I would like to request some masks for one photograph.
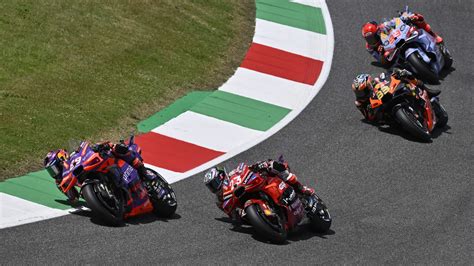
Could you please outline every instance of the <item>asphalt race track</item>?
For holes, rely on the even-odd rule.
[[[431,25],[444,39],[454,58],[454,71],[435,87],[443,91],[440,98],[450,116],[448,127],[438,133],[432,143],[419,143],[398,130],[378,128],[362,121],[362,117],[353,104],[354,97],[350,89],[351,80],[360,72],[379,73],[382,69],[371,64],[372,60],[364,50],[364,44],[360,34],[360,27],[366,20],[395,16],[397,10],[403,9],[404,1],[379,1],[363,2],[330,0],[328,4],[335,32],[335,54],[330,76],[320,93],[298,118],[280,132],[254,148],[226,162],[229,168],[241,161],[250,162],[277,156],[283,153],[295,172],[303,182],[315,187],[318,193],[327,203],[333,216],[332,230],[326,235],[317,235],[304,229],[290,235],[287,245],[269,244],[253,236],[251,228],[232,230],[231,224],[215,206],[213,197],[202,184],[202,174],[174,184],[179,200],[177,215],[171,220],[158,220],[151,216],[133,220],[126,227],[118,228],[107,227],[90,218],[88,212],[6,229],[0,231],[1,246],[0,251],[1,264],[99,263],[153,264],[174,263],[190,264],[289,263],[352,263],[356,264],[375,263],[471,264],[474,260],[474,206],[473,202],[474,140],[474,123],[473,52],[474,1],[410,1],[410,8],[422,13]]]

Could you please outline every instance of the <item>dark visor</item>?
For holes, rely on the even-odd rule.
[[[50,176],[54,178],[59,174],[60,174],[60,170],[58,166],[55,164],[52,165],[47,167],[46,169]]]

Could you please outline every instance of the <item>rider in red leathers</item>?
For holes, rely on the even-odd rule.
[[[380,24],[374,21],[368,22],[363,25],[362,30],[362,35],[366,41],[366,48],[369,53],[379,62],[383,65],[387,67],[389,66],[389,62],[386,59],[385,51],[381,42],[380,33],[385,30],[389,31],[391,26],[392,28],[395,21],[391,20]],[[421,29],[423,29],[433,36],[436,40],[437,44],[443,45],[443,39],[437,34],[433,31],[431,27],[424,19],[423,15],[417,13],[403,12],[400,17],[404,21],[407,23],[410,23]]]
[[[308,187],[301,184],[297,179],[296,175],[290,172],[287,162],[280,162],[269,159],[269,160],[258,162],[250,166],[248,166],[243,163],[239,164],[238,168],[232,170],[228,176],[224,168],[214,167],[207,171],[204,178],[204,182],[208,189],[217,196],[217,206],[229,216],[234,221],[239,219],[241,210],[239,209],[225,208],[224,203],[227,198],[224,198],[223,193],[223,187],[229,183],[229,176],[232,176],[237,173],[241,173],[245,174],[246,171],[264,173],[270,176],[277,176],[295,189],[296,193],[306,195],[310,195],[314,194],[314,189]]]

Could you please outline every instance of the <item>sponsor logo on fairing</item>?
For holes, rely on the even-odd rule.
[[[123,179],[127,182],[129,182],[128,178],[129,178],[134,169],[134,168],[130,166],[129,165],[123,174]]]
[[[286,186],[285,182],[282,181],[279,185],[279,190],[281,190],[281,191],[285,189],[286,187]]]

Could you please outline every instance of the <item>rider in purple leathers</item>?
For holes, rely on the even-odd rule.
[[[155,178],[155,175],[149,174],[145,167],[140,154],[140,148],[137,146],[133,147],[133,146],[128,147],[125,143],[121,142],[116,144],[107,141],[93,145],[92,148],[97,152],[106,150],[111,152],[114,156],[123,160],[133,167],[138,171],[139,175],[142,180],[151,180]],[[55,180],[57,186],[60,184],[63,177],[64,164],[68,162],[69,158],[68,152],[62,149],[54,151],[50,151],[46,156],[44,160],[44,166],[47,171]],[[79,198],[79,194],[75,188],[71,188],[66,195],[72,203],[76,202]],[[62,190],[58,187],[61,192]]]

